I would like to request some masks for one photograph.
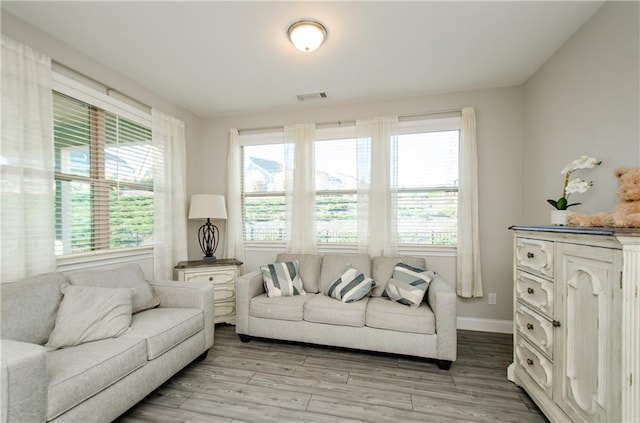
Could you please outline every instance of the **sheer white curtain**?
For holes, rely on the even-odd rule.
[[[152,113],[152,144],[154,148],[154,168],[153,172],[154,186],[154,278],[158,280],[169,280],[173,279],[172,269],[178,262],[187,259],[186,186],[185,124],[181,121],[154,109]]]
[[[356,121],[358,177],[358,251],[373,256],[385,255],[389,256],[397,255],[397,170],[395,165],[397,152],[398,120],[396,116],[360,120]]]
[[[317,253],[315,205],[315,177],[314,156],[315,124],[297,124],[295,125],[286,125],[284,129],[285,155],[285,167],[286,171],[285,184],[287,233],[287,250],[291,253]]]
[[[237,129],[231,128],[230,133],[227,166],[227,188],[226,192],[227,212],[225,248],[225,257],[234,258],[240,261],[244,262],[245,258],[243,237],[242,216],[241,195],[242,191],[241,164],[241,152],[239,142],[239,133]]]
[[[477,181],[478,167],[475,112],[472,107],[462,108],[462,121],[460,159],[460,176],[458,216],[457,278],[457,294],[462,297],[483,297],[480,254],[478,215],[478,186]]]
[[[55,270],[56,266],[55,252],[54,181],[53,125],[52,108],[51,63],[50,58],[22,44],[3,35],[1,55],[2,89],[1,103],[2,113],[1,129],[2,139],[0,155],[1,201],[1,281],[8,281]]]

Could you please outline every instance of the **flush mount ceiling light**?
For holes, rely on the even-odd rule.
[[[327,36],[327,31],[324,25],[314,20],[300,20],[293,23],[287,30],[288,38],[297,49],[306,53],[316,50],[325,40]]]

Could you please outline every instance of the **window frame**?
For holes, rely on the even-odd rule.
[[[150,111],[141,109],[111,96],[108,89],[103,92],[99,91],[98,84],[94,87],[89,85],[91,80],[82,82],[70,77],[54,71],[52,85],[52,93],[57,92],[78,101],[88,104],[91,110],[91,132],[99,131],[101,123],[104,127],[106,114],[111,113],[145,127],[152,133],[152,121]],[[97,158],[97,163],[91,163],[89,176],[75,175],[62,172],[54,171],[54,181],[71,182],[77,181],[91,184],[93,191],[91,206],[92,225],[96,228],[91,233],[98,233],[102,232],[110,234],[109,226],[110,206],[109,196],[111,187],[127,188],[154,193],[154,186],[118,180],[111,180],[104,175],[100,177],[101,170],[106,166],[106,157],[103,137],[97,137],[91,136],[89,147],[89,152]],[[57,263],[74,265],[88,261],[94,261],[96,256],[104,256],[105,260],[110,261],[109,257],[138,256],[142,255],[146,256],[153,252],[153,244],[135,247],[111,248],[109,237],[102,239],[94,240],[91,251],[73,252],[56,254]],[[98,202],[103,207],[95,207]],[[55,196],[56,203],[60,200]]]
[[[409,116],[399,118],[398,127],[398,135],[458,130],[460,134],[462,127],[461,118],[459,114],[444,116],[435,116],[431,117],[424,115]],[[398,243],[398,254],[405,255],[422,255],[427,254],[440,257],[456,257],[457,245],[441,245],[406,243]],[[254,131],[240,135],[240,149],[246,146],[268,144],[285,144],[282,128],[262,132]],[[348,122],[337,126],[317,127],[315,142],[339,139],[347,139],[356,138],[355,122]],[[281,251],[287,240],[277,241],[244,241],[245,250],[256,252],[272,252]],[[357,243],[331,243],[317,242],[318,253],[358,253]],[[430,187],[426,191],[452,191],[459,192],[459,185],[455,187]],[[340,194],[357,194],[357,189],[334,191]],[[398,188],[396,192],[418,191],[414,188],[403,189]],[[244,211],[244,180],[241,198],[241,206]],[[462,145],[460,138],[458,148],[460,152]],[[322,194],[329,194],[329,191],[324,190]],[[271,142],[263,142],[267,139],[271,139]],[[241,175],[244,179],[244,167]],[[242,159],[244,165],[244,153]],[[285,196],[284,190],[281,195]],[[318,194],[316,189],[316,199]],[[419,192],[427,192],[423,190]]]

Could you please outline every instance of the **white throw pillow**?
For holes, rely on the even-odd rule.
[[[331,284],[327,286],[323,292],[324,295],[331,297],[346,303],[349,303],[357,301],[369,294],[372,289],[376,286],[376,282],[372,279],[367,277],[361,272],[354,268],[350,264],[345,267],[341,273]]]
[[[71,285],[82,286],[90,286],[108,288],[132,288],[135,290],[133,298],[133,313],[153,308],[159,305],[160,301],[158,296],[150,283],[145,280],[144,274],[139,265],[135,263],[131,263],[117,268],[109,269],[94,269],[72,272],[67,273]]]
[[[268,297],[282,297],[298,295],[306,295],[300,275],[298,260],[288,262],[274,263],[260,267],[263,276],[264,286]]]
[[[116,337],[124,333],[130,328],[132,317],[132,306],[133,290],[129,288],[108,288],[66,285],[60,288],[64,296],[59,307],[54,328],[45,347],[50,351],[57,349],[81,344],[87,342]]]

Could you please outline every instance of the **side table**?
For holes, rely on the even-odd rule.
[[[215,261],[205,261],[203,260],[179,262],[174,269],[174,275],[178,281],[184,281],[200,283],[209,283],[213,284],[214,290],[214,323],[227,323],[235,325],[236,317],[235,306],[236,308],[236,287],[238,268],[243,263],[233,258],[219,259]]]

